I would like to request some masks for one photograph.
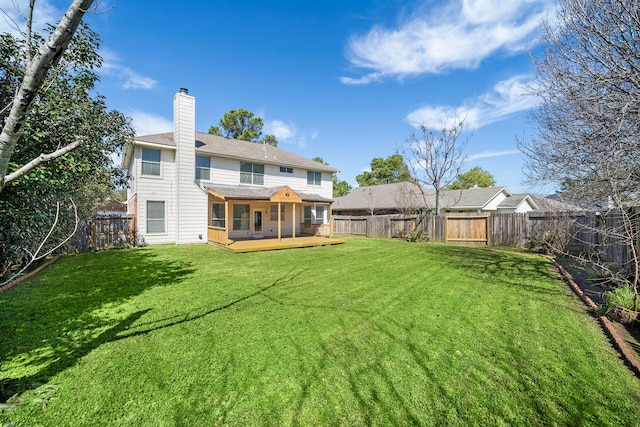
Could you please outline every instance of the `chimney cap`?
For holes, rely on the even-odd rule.
[[[183,87],[179,89],[179,92],[183,94],[187,95],[189,91],[188,90],[188,89]]]

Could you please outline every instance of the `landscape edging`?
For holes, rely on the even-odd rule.
[[[598,315],[599,320],[605,332],[618,351],[619,351],[628,365],[634,372],[640,378],[640,363],[631,351],[625,342],[615,329],[610,320],[605,315]],[[573,279],[570,273],[565,270],[557,261],[553,260],[554,264],[570,287],[587,306],[596,310],[598,309],[598,307],[589,296],[586,295]]]
[[[33,270],[24,275],[20,276],[8,283],[0,287],[0,293],[1,293],[29,278],[36,274],[46,267],[50,265],[59,259],[62,255],[58,255],[53,258],[47,261]]]

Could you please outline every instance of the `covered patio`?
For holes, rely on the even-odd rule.
[[[297,193],[287,186],[269,188],[207,187],[209,212],[208,242],[234,252],[244,252],[329,245],[344,243],[344,240],[332,238],[333,226],[331,218],[331,208],[332,200],[313,194]]]

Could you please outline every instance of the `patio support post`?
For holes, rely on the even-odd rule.
[[[224,237],[224,247],[228,246],[229,242],[228,235],[229,237],[229,228],[230,224],[229,219],[229,204],[228,200],[225,200],[225,225],[223,237]]]
[[[292,239],[295,239],[296,235],[296,203],[293,203],[292,206],[293,210],[292,219]]]
[[[334,226],[333,219],[332,208],[332,204],[329,204],[329,238],[332,238],[333,236],[333,224]]]
[[[278,224],[278,241],[281,241],[281,219],[282,221],[281,214],[281,202],[278,202],[277,212]]]

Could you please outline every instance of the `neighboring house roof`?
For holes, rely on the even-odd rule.
[[[555,198],[546,197],[537,195],[531,195],[532,198],[537,205],[539,212],[559,212],[576,211],[580,211],[584,210],[584,209],[574,204],[564,202],[559,200]]]
[[[284,189],[289,187],[283,186],[268,188],[252,188],[230,187],[214,186],[206,185],[203,187],[222,196],[226,199],[241,200],[270,200],[275,194]],[[293,192],[304,202],[324,202],[329,203],[333,201],[319,195],[297,192]]]
[[[340,172],[332,167],[276,147],[266,144],[226,138],[201,132],[195,132],[196,154],[209,154],[222,157],[230,158],[303,168],[309,170],[322,172],[335,173]],[[155,144],[175,148],[175,143],[173,139],[173,132],[135,137],[135,142]],[[131,156],[126,154],[122,165],[127,167]]]
[[[420,208],[424,207],[435,208],[435,191],[431,189],[420,188],[417,184],[406,182],[399,183],[360,187],[345,196],[335,198],[333,207],[335,211],[348,210],[368,210],[372,209],[379,210],[414,208]],[[462,190],[443,190],[440,194],[440,209],[481,210],[488,208],[501,194],[506,197],[497,207],[501,209],[515,209],[523,203],[528,203],[532,209],[537,209],[537,203],[527,195],[514,195],[505,187],[478,187]]]
[[[530,195],[526,194],[513,194],[502,201],[498,207],[498,209],[510,209],[516,210],[524,204],[528,203],[531,209],[535,210],[540,209],[535,201]]]
[[[506,187],[475,187],[470,189],[458,190],[445,190],[441,192],[440,205],[443,208],[470,209],[483,209],[502,193],[508,198],[512,195]],[[435,206],[435,195],[434,197],[433,206]]]
[[[345,210],[392,209],[417,208],[426,205],[420,188],[417,184],[407,182],[360,187],[344,196],[334,198],[333,210]],[[427,191],[426,196],[430,195]]]

